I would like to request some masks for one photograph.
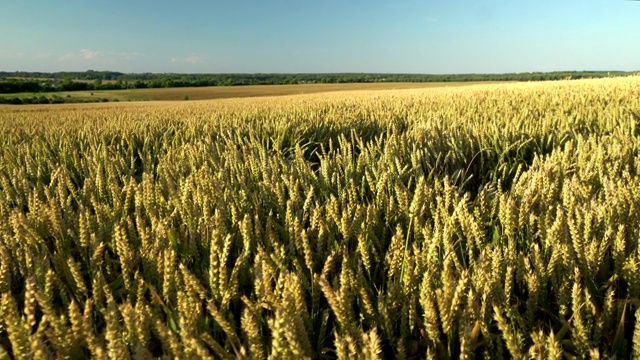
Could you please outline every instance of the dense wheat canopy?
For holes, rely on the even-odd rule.
[[[266,98],[207,101],[0,108],[0,358],[272,358],[500,358],[627,357],[640,354],[640,249],[640,77],[390,91],[350,92]]]

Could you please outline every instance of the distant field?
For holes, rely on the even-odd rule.
[[[83,91],[39,93],[0,94],[0,97],[11,98],[19,97],[24,98],[45,96],[49,98],[58,96],[70,102],[98,101],[98,99],[106,99],[110,101],[148,101],[153,100],[157,101],[190,100],[200,100],[228,98],[275,96],[318,93],[340,91],[406,89],[441,87],[452,87],[491,83],[489,82],[448,82],[444,83],[359,83],[337,84],[314,84],[280,85],[225,86],[174,88],[139,89],[123,90]]]

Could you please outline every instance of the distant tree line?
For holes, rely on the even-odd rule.
[[[129,74],[109,71],[96,71],[90,70],[83,72],[57,72],[53,73],[33,72],[0,72],[0,93],[7,93],[106,90],[148,88],[260,85],[293,84],[397,82],[465,82],[488,81],[535,81],[607,77],[612,76],[628,76],[633,72],[611,71],[536,72],[530,73],[482,74],[394,74],[344,73],[328,74],[324,73],[282,74],[211,74],[133,73]]]

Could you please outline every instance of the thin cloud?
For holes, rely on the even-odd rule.
[[[200,56],[192,55],[185,58],[185,62],[192,64],[202,63],[204,61],[204,57]]]
[[[199,55],[193,54],[190,55],[185,57],[180,58],[178,57],[171,57],[168,61],[172,64],[188,63],[186,64],[199,64],[204,62],[205,61],[205,57]]]
[[[146,56],[144,54],[136,52],[126,52],[122,53],[117,53],[119,57],[120,56],[122,57],[126,60],[130,60],[134,58],[142,57]]]
[[[77,54],[73,53],[69,53],[64,55],[59,58],[60,61],[64,61],[76,59],[78,56]]]
[[[83,58],[88,60],[95,59],[101,56],[102,52],[89,50],[87,49],[84,49],[80,50],[80,56]]]
[[[438,22],[438,19],[436,18],[430,17],[426,17],[426,19],[425,19],[427,22],[434,23]]]
[[[15,59],[22,58],[26,56],[27,55],[23,52],[9,52],[11,53],[6,53],[4,54],[0,53],[0,57],[4,58]]]
[[[52,57],[54,55],[51,53],[40,53],[42,54],[37,54],[32,57],[32,59],[36,60],[41,59],[47,59]]]
[[[123,52],[105,51],[101,51],[86,49],[82,49],[77,52],[65,54],[59,58],[61,61],[78,60],[96,60],[100,59],[105,60],[131,60],[131,59],[144,56],[145,55],[137,52]]]

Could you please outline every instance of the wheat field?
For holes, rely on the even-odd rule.
[[[640,76],[624,78],[386,91],[361,91],[294,96],[169,103],[158,102],[53,106],[0,107],[0,359],[127,358],[375,359],[522,358],[546,359],[640,357],[640,172]]]

